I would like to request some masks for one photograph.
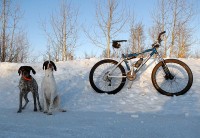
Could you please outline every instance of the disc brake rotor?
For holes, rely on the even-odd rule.
[[[111,86],[111,78],[108,77],[109,73],[108,71],[107,73],[105,73],[104,77],[103,75],[103,80],[106,82],[108,82],[108,86]]]

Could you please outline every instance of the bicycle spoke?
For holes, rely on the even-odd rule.
[[[121,85],[122,79],[122,75],[121,70],[117,67],[114,71],[113,73],[112,71],[112,75],[110,74],[112,76],[120,76],[118,77],[108,77],[109,71],[112,70],[113,66],[113,64],[107,63],[100,65],[96,70],[93,75],[93,79],[96,86],[98,88],[104,91],[112,91],[119,87],[120,83]]]
[[[187,85],[188,81],[188,76],[186,70],[179,65],[174,63],[170,63],[170,65],[168,62],[167,66],[170,72],[174,78],[172,80],[168,78],[167,80],[165,77],[165,75],[161,65],[160,69],[159,67],[156,74],[156,79],[157,83],[161,89],[167,92],[174,93],[176,93],[183,90]]]

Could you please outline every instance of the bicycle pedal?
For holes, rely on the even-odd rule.
[[[128,89],[131,89],[133,82],[134,81],[129,81],[128,85]]]

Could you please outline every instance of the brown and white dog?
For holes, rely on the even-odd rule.
[[[66,110],[60,108],[60,98],[57,92],[56,83],[53,73],[54,69],[56,71],[57,69],[53,61],[45,61],[43,64],[43,70],[45,70],[45,75],[42,81],[41,88],[43,97],[44,107],[44,113],[47,113],[48,115],[52,115],[52,113],[53,109],[57,108],[58,110],[62,112],[66,112]]]
[[[36,80],[30,75],[30,71],[32,71],[33,74],[36,74],[35,70],[30,66],[21,66],[18,70],[19,75],[21,75],[21,78],[19,82],[19,87],[20,91],[19,98],[19,108],[18,113],[22,112],[22,109],[26,109],[25,108],[28,103],[29,102],[28,97],[27,98],[29,92],[32,92],[33,97],[34,101],[34,111],[37,111],[36,98],[38,102],[39,109],[42,110],[39,99],[38,88],[38,86]],[[25,104],[22,108],[22,101],[24,97],[25,100]]]

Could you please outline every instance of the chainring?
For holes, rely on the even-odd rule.
[[[135,80],[136,76],[136,73],[133,71],[131,76],[131,72],[130,70],[127,74],[127,79],[131,81]]]

